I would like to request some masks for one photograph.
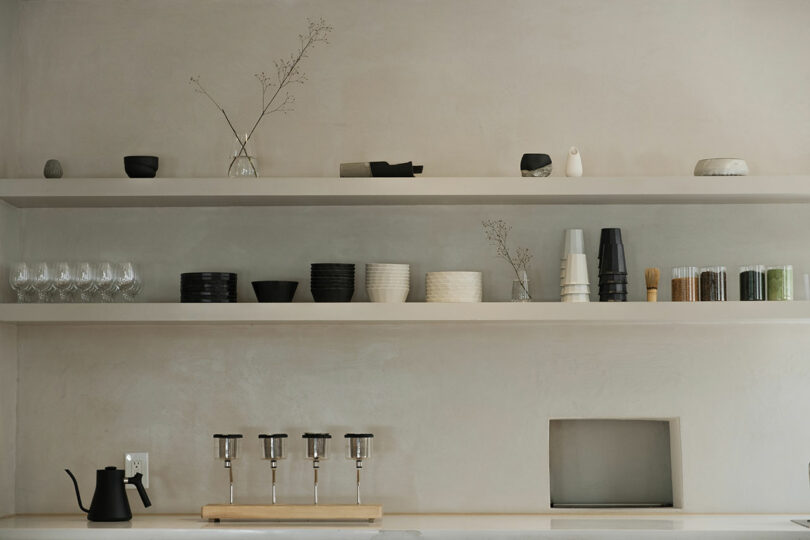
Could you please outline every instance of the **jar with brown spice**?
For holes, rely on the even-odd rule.
[[[727,301],[727,271],[725,266],[713,266],[701,268],[700,273],[700,301]]]
[[[699,272],[697,267],[674,267],[672,270],[671,293],[671,300],[674,302],[694,302],[699,300]]]

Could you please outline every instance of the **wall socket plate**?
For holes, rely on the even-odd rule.
[[[142,481],[144,488],[149,488],[149,469],[148,452],[129,452],[125,454],[125,463],[124,468],[126,477],[131,477],[140,472],[143,476]],[[135,486],[131,484],[126,484],[126,489],[135,489]]]

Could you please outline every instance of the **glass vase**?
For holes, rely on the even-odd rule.
[[[511,301],[514,302],[532,302],[530,291],[529,281],[526,272],[522,272],[520,279],[513,279]]]
[[[242,141],[236,144],[229,160],[228,176],[232,178],[247,177],[258,177],[258,162],[253,151],[252,142],[246,134]],[[243,148],[241,142],[247,141]]]

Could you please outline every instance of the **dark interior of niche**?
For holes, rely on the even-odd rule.
[[[672,458],[669,420],[599,419],[550,419],[549,430],[550,482],[551,506],[555,508],[630,508],[673,507]]]

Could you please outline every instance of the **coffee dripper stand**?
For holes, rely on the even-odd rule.
[[[276,472],[279,460],[285,459],[284,440],[289,436],[284,433],[279,433],[275,434],[261,434],[258,436],[262,444],[262,459],[270,461],[272,478],[272,504],[277,504],[276,487]]]
[[[318,505],[318,473],[320,466],[320,460],[327,459],[328,453],[328,441],[332,436],[328,433],[306,433],[301,437],[306,440],[306,458],[312,460],[313,464],[314,478],[314,504]]]
[[[225,461],[225,467],[229,469],[230,489],[230,504],[209,504],[202,506],[200,514],[202,519],[214,522],[225,520],[317,521],[321,522],[342,521],[366,521],[370,523],[383,517],[382,504],[360,504],[359,485],[359,473],[364,461],[371,457],[371,434],[348,434],[346,438],[347,442],[347,456],[355,461],[357,470],[357,503],[349,504],[318,504],[318,475],[321,461],[328,458],[328,442],[331,437],[329,433],[305,433],[302,438],[306,441],[306,457],[312,461],[314,477],[313,490],[314,504],[276,504],[275,481],[275,474],[273,474],[273,494],[272,504],[234,504],[234,491],[232,465],[231,461],[236,458],[237,441],[243,435],[215,435],[217,442],[217,457]],[[263,453],[262,458],[270,460],[273,473],[278,465],[278,461],[286,457],[284,449],[286,434],[259,435],[262,442]]]
[[[361,480],[361,472],[363,465],[363,460],[371,458],[373,434],[367,433],[362,434],[358,433],[349,433],[344,436],[347,441],[346,451],[347,453],[346,457],[351,460],[355,460],[356,466],[356,504],[360,506],[361,502],[360,488]]]
[[[234,504],[234,481],[232,464],[231,461],[237,459],[237,441],[243,437],[241,434],[216,434],[212,437],[216,440],[216,451],[218,459],[224,460],[224,467],[229,471],[229,504]]]

